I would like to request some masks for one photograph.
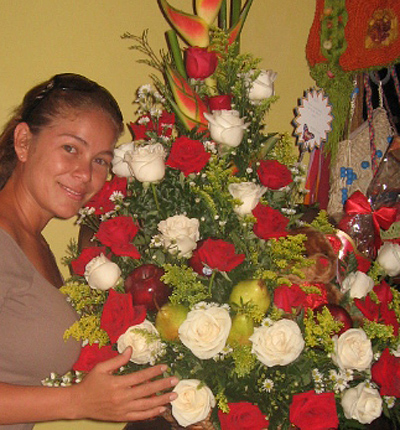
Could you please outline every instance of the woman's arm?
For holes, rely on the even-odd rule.
[[[160,365],[127,375],[114,375],[115,371],[128,362],[131,352],[129,347],[123,354],[99,364],[85,377],[81,383],[68,387],[61,387],[55,388],[22,386],[0,383],[0,424],[5,424],[48,421],[64,419],[92,419],[106,421],[117,421],[121,422],[143,420],[157,416],[165,410],[164,405],[177,398],[175,393],[168,393],[158,394],[165,390],[170,390],[178,381],[176,377],[151,380],[166,371],[166,366]]]

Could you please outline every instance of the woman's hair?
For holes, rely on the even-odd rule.
[[[0,138],[0,190],[4,187],[16,166],[17,158],[14,148],[14,132],[17,125],[22,122],[27,123],[32,133],[36,134],[51,123],[55,117],[66,114],[71,110],[84,110],[99,109],[108,114],[115,127],[116,139],[120,136],[124,129],[123,119],[120,109],[115,99],[105,88],[83,76],[71,73],[57,74],[52,78],[32,88],[25,96],[21,105],[16,108],[13,115],[4,128]]]

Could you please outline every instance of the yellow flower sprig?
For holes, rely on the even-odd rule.
[[[109,337],[107,333],[100,328],[100,316],[96,315],[84,315],[69,328],[65,332],[63,336],[64,340],[66,340],[72,337],[79,341],[80,340],[87,340],[90,345],[98,343],[100,347],[107,345],[109,342]]]
[[[311,309],[308,309],[304,317],[305,333],[305,341],[307,346],[312,348],[318,346],[323,348],[328,354],[334,352],[334,344],[332,338],[333,335],[339,331],[342,326],[341,322],[335,320],[327,308],[324,308],[321,312],[315,315]]]
[[[235,347],[232,353],[232,357],[234,361],[234,367],[233,372],[239,377],[243,377],[249,374],[255,367],[257,363],[257,360],[255,355],[251,353],[251,345],[240,345]]]
[[[161,278],[161,280],[173,288],[173,292],[169,298],[172,304],[183,304],[190,307],[197,303],[210,298],[207,286],[200,282],[196,273],[189,267],[167,264],[163,266],[165,273]]]
[[[101,305],[106,301],[107,293],[103,291],[91,289],[88,285],[78,282],[70,282],[60,288],[60,292],[66,295],[73,306],[78,312],[85,311],[83,310],[87,309],[93,312],[93,306]]]

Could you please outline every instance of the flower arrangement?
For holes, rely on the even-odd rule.
[[[77,382],[97,363],[117,354],[129,346],[133,348],[130,363],[120,372],[131,372],[161,361],[169,364],[169,373],[179,376],[178,398],[172,402],[171,415],[180,426],[187,427],[206,421],[216,429],[310,429],[359,428],[383,414],[399,418],[400,354],[399,344],[400,296],[391,279],[400,273],[400,245],[385,240],[374,263],[361,255],[347,236],[333,228],[322,211],[309,225],[301,221],[300,205],[302,172],[292,153],[292,141],[285,135],[265,132],[264,116],[276,98],[274,92],[275,72],[259,69],[259,60],[238,51],[238,37],[252,2],[248,1],[240,11],[240,2],[231,0],[232,23],[227,28],[227,2],[196,0],[196,14],[184,13],[163,0],[159,3],[174,29],[167,33],[171,52],[158,58],[150,48],[145,31],[141,37],[125,34],[146,57],[145,61],[161,73],[163,80],[154,75],[155,89],[147,84],[137,90],[138,119],[130,124],[133,140],[116,148],[111,179],[81,212],[79,222],[91,229],[94,238],[81,250],[73,243],[65,260],[75,273],[62,289],[81,317],[65,334],[85,341],[81,356],[70,375],[52,375],[45,383],[49,385]],[[183,50],[178,46],[177,33],[189,46]]]

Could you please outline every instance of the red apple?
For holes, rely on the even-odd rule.
[[[338,336],[353,326],[353,321],[349,313],[342,306],[328,303],[321,305],[314,309],[314,313],[318,313],[322,312],[324,307],[328,309],[334,319],[344,324],[338,333]]]
[[[163,283],[160,279],[164,272],[162,268],[153,264],[145,264],[134,269],[126,278],[124,286],[127,293],[131,294],[134,305],[144,305],[148,311],[154,311],[160,308],[164,304],[166,303],[171,292],[170,287]]]

